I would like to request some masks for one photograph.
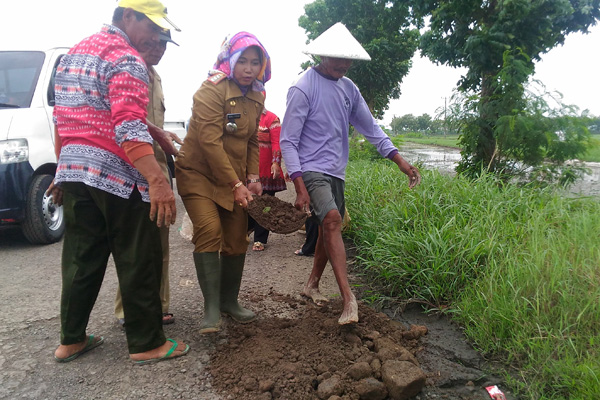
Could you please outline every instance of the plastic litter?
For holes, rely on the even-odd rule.
[[[506,398],[503,392],[495,385],[486,387],[488,393],[493,400],[506,400]]]

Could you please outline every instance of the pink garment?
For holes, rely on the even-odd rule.
[[[69,182],[81,182],[122,198],[128,198],[136,187],[145,201],[149,201],[148,182],[133,165],[122,147],[123,142],[143,142],[151,145],[153,141],[146,124],[148,97],[148,74],[145,62],[132,46],[126,34],[115,26],[105,25],[101,31],[83,40],[72,48],[60,61],[55,78],[56,103],[53,112],[53,118],[58,130],[62,145],[54,183]]]
[[[281,163],[281,152],[279,142],[281,127],[279,118],[273,113],[265,109],[261,115],[258,131],[259,151],[259,174],[262,186],[264,191],[277,192],[287,189],[282,170],[279,177],[273,178],[271,174],[271,167],[273,162]]]

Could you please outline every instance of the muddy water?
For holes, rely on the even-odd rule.
[[[439,169],[442,173],[455,174],[454,170],[460,160],[460,151],[456,149],[437,146],[431,146],[407,142],[399,149],[402,155],[409,163],[418,163],[428,169]],[[594,162],[582,162],[583,166],[589,169],[590,174],[585,176],[579,181],[568,189],[569,195],[586,196],[600,196],[600,163]]]
[[[571,187],[569,188],[569,192],[576,195],[585,196],[593,196],[600,197],[600,163],[596,162],[585,162],[582,164],[592,172],[588,175],[584,175],[583,179],[579,181]]]
[[[454,170],[460,160],[460,151],[456,149],[444,147],[426,145],[408,142],[405,142],[399,150],[401,154],[409,163],[414,164],[416,163],[428,169],[438,169],[441,173],[455,174]]]

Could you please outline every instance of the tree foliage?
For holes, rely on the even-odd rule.
[[[530,182],[549,183],[555,181],[562,184],[570,184],[585,172],[583,168],[571,165],[562,165],[568,160],[584,154],[592,142],[589,132],[590,118],[579,116],[577,107],[562,104],[559,96],[547,93],[541,83],[533,82],[528,85],[516,84],[529,69],[527,57],[522,53],[513,54],[507,51],[504,58],[504,64],[499,73],[492,81],[490,98],[483,104],[479,95],[461,96],[462,107],[458,109],[460,114],[452,118],[461,121],[461,133],[462,159],[458,167],[458,172],[476,176],[484,170],[489,170],[508,179],[513,176],[519,176]],[[487,161],[477,157],[478,151],[486,138],[480,134],[487,128],[486,121],[480,116],[492,113],[498,113],[491,130],[494,143],[494,153]],[[548,101],[550,97],[555,102],[554,107],[550,107]],[[533,84],[539,85],[541,89],[533,90]]]
[[[457,67],[465,67],[469,70],[459,83],[459,88],[464,91],[467,101],[463,111],[466,117],[462,132],[463,158],[460,168],[464,172],[475,175],[484,170],[501,173],[506,171],[507,161],[513,157],[518,161],[538,166],[543,158],[556,156],[556,161],[563,157],[563,151],[551,151],[550,147],[568,147],[570,157],[578,153],[581,145],[560,146],[551,135],[557,135],[551,129],[574,129],[579,132],[579,128],[567,123],[561,127],[554,127],[543,123],[546,119],[547,105],[530,101],[526,100],[524,86],[534,71],[534,63],[546,52],[564,42],[566,35],[573,32],[587,32],[588,27],[596,23],[600,15],[600,0],[539,0],[535,1],[513,0],[425,0],[415,3],[414,9],[419,17],[430,16],[430,27],[422,36],[420,45],[423,53],[435,62]],[[587,140],[580,133],[565,133],[572,141]]]
[[[416,117],[412,114],[406,114],[400,117],[394,116],[390,124],[392,132],[395,135],[414,132],[423,134],[424,135],[435,135],[444,133],[444,121],[439,119],[432,118],[429,114],[426,113]]]
[[[496,75],[503,64],[503,55],[505,51],[519,49],[531,58],[530,63],[539,60],[541,55],[564,42],[566,35],[575,32],[586,32],[589,26],[595,24],[600,15],[599,6],[600,0],[539,0],[535,1],[513,0],[485,0],[481,1],[465,0],[423,0],[415,3],[415,10],[421,16],[430,16],[430,29],[424,33],[421,39],[421,49],[434,62],[456,67],[468,67],[468,72],[461,82],[461,88],[479,90],[485,82],[484,78]]]
[[[369,107],[376,118],[380,118],[389,106],[389,99],[398,99],[401,93],[400,84],[410,69],[412,57],[418,45],[419,33],[411,23],[410,2],[406,0],[402,1],[356,0],[318,0],[305,6],[305,14],[299,18],[299,24],[307,33],[309,39],[313,40],[337,22],[342,22],[362,45],[371,57],[371,62],[355,61],[347,75],[359,88]]]

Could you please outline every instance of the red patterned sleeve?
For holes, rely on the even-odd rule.
[[[146,124],[148,99],[148,73],[146,67],[141,58],[128,54],[118,59],[114,64],[114,68],[108,82],[109,98],[111,106],[111,117],[116,137],[116,142],[120,145],[125,141],[132,141],[153,143]]]
[[[273,157],[272,162],[277,162],[279,165],[281,162],[281,151],[279,142],[280,140],[281,126],[279,118],[274,114],[269,112],[272,116],[272,121],[269,126],[269,130],[271,143],[272,153]]]

